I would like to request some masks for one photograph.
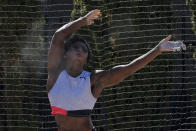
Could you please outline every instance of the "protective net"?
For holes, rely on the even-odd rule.
[[[195,23],[196,3],[192,0],[123,0],[119,1],[107,0],[68,0],[32,0],[28,1],[24,0],[0,0],[0,89],[0,131],[21,131],[25,130],[32,131],[37,130],[50,131],[57,130],[55,120],[50,113],[51,111],[45,86],[47,78],[47,54],[51,38],[56,29],[63,25],[84,15],[89,11],[93,9],[100,9],[103,15],[96,21],[94,25],[82,28],[75,33],[88,41],[91,48],[92,57],[86,70],[91,71],[98,69],[102,69],[106,70],[121,64],[126,64],[145,53],[157,45],[158,42],[169,34],[173,35],[172,40],[183,40],[187,47],[187,51],[167,53],[163,53],[149,64],[139,71],[135,73],[116,86],[104,89],[93,110],[92,119],[94,125],[98,131],[127,131],[131,130],[136,131],[166,131],[177,130],[179,131],[196,130],[195,122],[196,118],[195,110],[196,90],[196,48]]]

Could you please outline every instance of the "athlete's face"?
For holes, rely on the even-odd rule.
[[[88,54],[88,49],[86,45],[84,43],[80,42],[76,42],[75,44],[74,42],[65,54],[66,64],[67,65],[69,69],[80,70],[82,70],[84,66],[87,62]]]

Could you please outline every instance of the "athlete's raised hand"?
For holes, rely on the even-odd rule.
[[[92,25],[93,24],[95,19],[99,18],[99,17],[101,14],[100,10],[96,9],[91,11],[86,15],[84,17],[86,20],[86,24],[88,25]]]
[[[170,40],[172,36],[170,34],[169,36],[159,42],[158,47],[161,52],[166,52],[177,51],[186,50],[186,45],[181,41],[168,41]]]

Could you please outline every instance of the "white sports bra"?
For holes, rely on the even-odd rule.
[[[88,116],[93,108],[97,99],[93,96],[91,90],[90,77],[90,73],[86,71],[83,71],[80,75],[75,78],[69,75],[66,71],[67,70],[63,70],[60,74],[53,87],[48,94],[48,95],[52,109],[52,115],[59,114],[63,115],[76,116],[76,117],[83,116]]]

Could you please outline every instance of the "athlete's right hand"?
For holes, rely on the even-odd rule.
[[[88,25],[92,25],[93,24],[95,19],[99,18],[99,17],[101,14],[100,10],[96,9],[91,11],[86,15],[84,17],[86,20],[86,24]]]

